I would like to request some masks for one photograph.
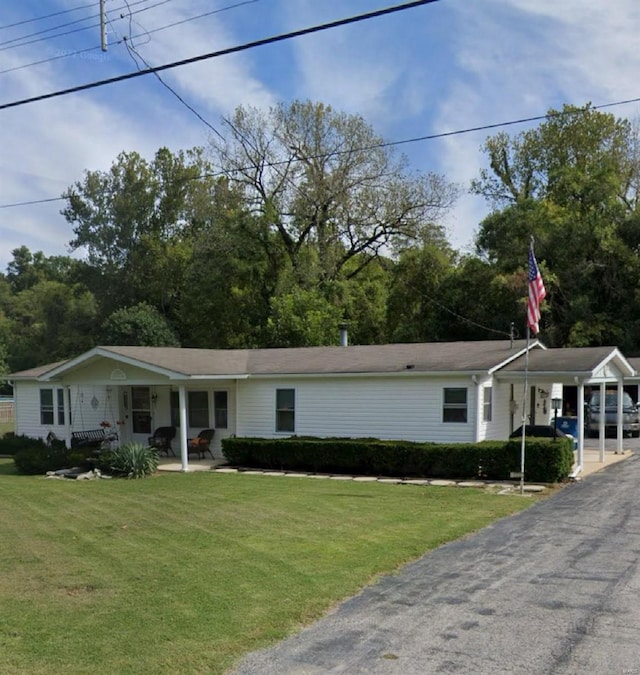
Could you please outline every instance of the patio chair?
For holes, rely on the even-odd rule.
[[[168,457],[170,455],[175,456],[175,452],[171,446],[171,441],[175,438],[177,431],[175,426],[164,426],[156,429],[153,434],[148,440],[149,447],[157,449],[159,453],[164,452]]]
[[[210,448],[210,444],[214,436],[215,429],[205,429],[200,432],[196,438],[192,438],[188,440],[188,454],[197,454],[199,459],[204,459],[204,455],[208,452],[212,459],[214,459],[212,452]]]

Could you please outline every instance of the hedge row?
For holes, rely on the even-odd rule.
[[[231,437],[222,439],[222,449],[225,457],[231,465],[240,467],[325,473],[404,477],[467,479],[509,480],[511,472],[519,472],[521,463],[521,440],[450,444],[416,443],[405,441],[384,441],[373,439],[327,438],[323,439],[295,437],[284,439],[241,438]],[[552,483],[566,480],[572,468],[574,459],[571,440],[566,438],[552,439],[527,438],[525,450],[525,479],[529,481]]]

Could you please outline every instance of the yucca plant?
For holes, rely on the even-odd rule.
[[[112,450],[110,454],[110,468],[115,475],[138,479],[151,475],[157,470],[158,464],[158,454],[156,450],[140,443],[127,443]]]

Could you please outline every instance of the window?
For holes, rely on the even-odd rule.
[[[148,387],[132,387],[131,392],[131,403],[132,429],[134,434],[151,434],[151,406],[150,391]]]
[[[276,432],[295,432],[295,389],[276,389]]]
[[[228,391],[214,391],[214,426],[219,429],[226,429],[228,426]]]
[[[64,406],[64,389],[58,387],[57,392],[57,420],[58,425],[65,425]]]
[[[208,392],[204,391],[190,391],[188,394],[188,423],[191,428],[209,428],[209,415]]]
[[[443,422],[467,423],[467,388],[444,388],[443,415]]]
[[[42,425],[53,425],[54,423],[53,389],[40,389],[40,420]]]
[[[176,427],[180,427],[179,397],[179,393],[176,391],[170,391],[170,411],[171,425]]]
[[[483,389],[483,422],[490,422],[492,419],[492,387],[486,385]]]

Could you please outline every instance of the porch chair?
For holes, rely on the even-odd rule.
[[[199,433],[197,437],[188,440],[188,454],[197,454],[198,459],[204,459],[204,455],[208,452],[212,459],[214,459],[212,452],[210,448],[210,444],[214,436],[215,429],[204,429]]]
[[[171,446],[171,441],[175,438],[177,431],[175,426],[164,426],[156,429],[153,434],[148,440],[149,447],[157,449],[160,452],[164,452],[168,457],[170,455],[175,456],[175,452]]]

